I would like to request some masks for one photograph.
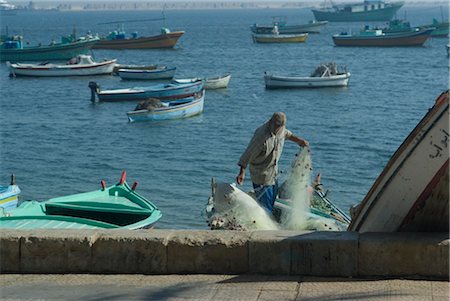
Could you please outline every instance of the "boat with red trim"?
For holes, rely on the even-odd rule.
[[[354,208],[352,221],[349,227],[349,231],[368,232],[395,232],[399,231],[416,232],[448,232],[449,228],[449,145],[450,141],[449,130],[449,91],[445,91],[437,99],[434,105],[412,131],[400,146],[391,158],[361,203]]]
[[[341,46],[386,47],[411,46],[422,46],[430,36],[433,29],[426,29],[422,30],[418,29],[406,32],[386,33],[381,29],[370,29],[366,26],[359,34],[350,34],[345,32],[332,36],[333,40],[336,46]]]

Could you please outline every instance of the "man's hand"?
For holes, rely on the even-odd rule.
[[[301,139],[298,143],[299,146],[304,147],[308,146],[309,144],[307,140]]]
[[[245,169],[241,167],[240,170],[240,171],[237,177],[236,176],[236,180],[237,184],[242,185],[244,181],[245,175]]]

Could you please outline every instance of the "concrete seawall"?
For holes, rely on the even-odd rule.
[[[379,233],[333,232],[263,231],[242,232],[238,231],[154,230],[139,230],[135,231],[117,230],[88,231],[66,230],[47,230],[17,231],[1,230],[0,235],[0,273],[69,274],[74,273],[119,274],[245,274],[292,275],[329,277],[411,277],[425,279],[449,279],[449,248],[450,242],[448,233]]]

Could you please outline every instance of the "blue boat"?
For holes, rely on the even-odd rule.
[[[0,206],[4,211],[8,211],[14,208],[16,208],[19,200],[19,195],[21,191],[18,185],[16,185],[14,175],[11,176],[11,181],[10,185],[6,186],[1,186],[0,184]]]
[[[397,11],[403,6],[404,2],[400,2],[386,3],[382,0],[366,0],[361,3],[354,3],[331,5],[333,6],[314,10],[312,10],[314,16],[317,21],[342,22],[352,22],[375,21],[387,21],[391,20]]]
[[[141,121],[158,121],[178,119],[190,117],[203,113],[205,89],[199,93],[197,93],[193,96],[166,102],[162,102],[157,99],[150,99],[138,104],[135,110],[128,112],[127,115],[130,122]]]
[[[163,83],[145,87],[138,87],[121,89],[107,90],[101,90],[99,85],[95,82],[90,82],[89,87],[91,90],[91,101],[95,102],[97,97],[99,101],[126,101],[145,100],[149,98],[156,98],[162,100],[179,99],[189,97],[203,90],[203,83],[200,79],[196,81],[188,83]]]
[[[65,60],[69,60],[81,54],[87,54],[95,43],[99,41],[98,37],[89,36],[77,38],[73,33],[72,35],[62,37],[60,43],[52,42],[48,45],[26,46],[23,45],[23,40],[22,36],[15,36],[3,38],[0,47],[0,61],[20,62],[25,61],[36,61]]]

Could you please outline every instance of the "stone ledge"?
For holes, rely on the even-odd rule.
[[[184,230],[89,230],[85,231],[73,230],[35,230],[31,231],[1,230],[0,235],[0,273],[28,273],[51,274],[66,273],[127,274],[238,274],[246,273],[276,275],[355,277],[404,277],[449,279],[449,248],[450,242],[448,233],[376,233],[334,232],[264,231],[241,232],[237,231]]]

